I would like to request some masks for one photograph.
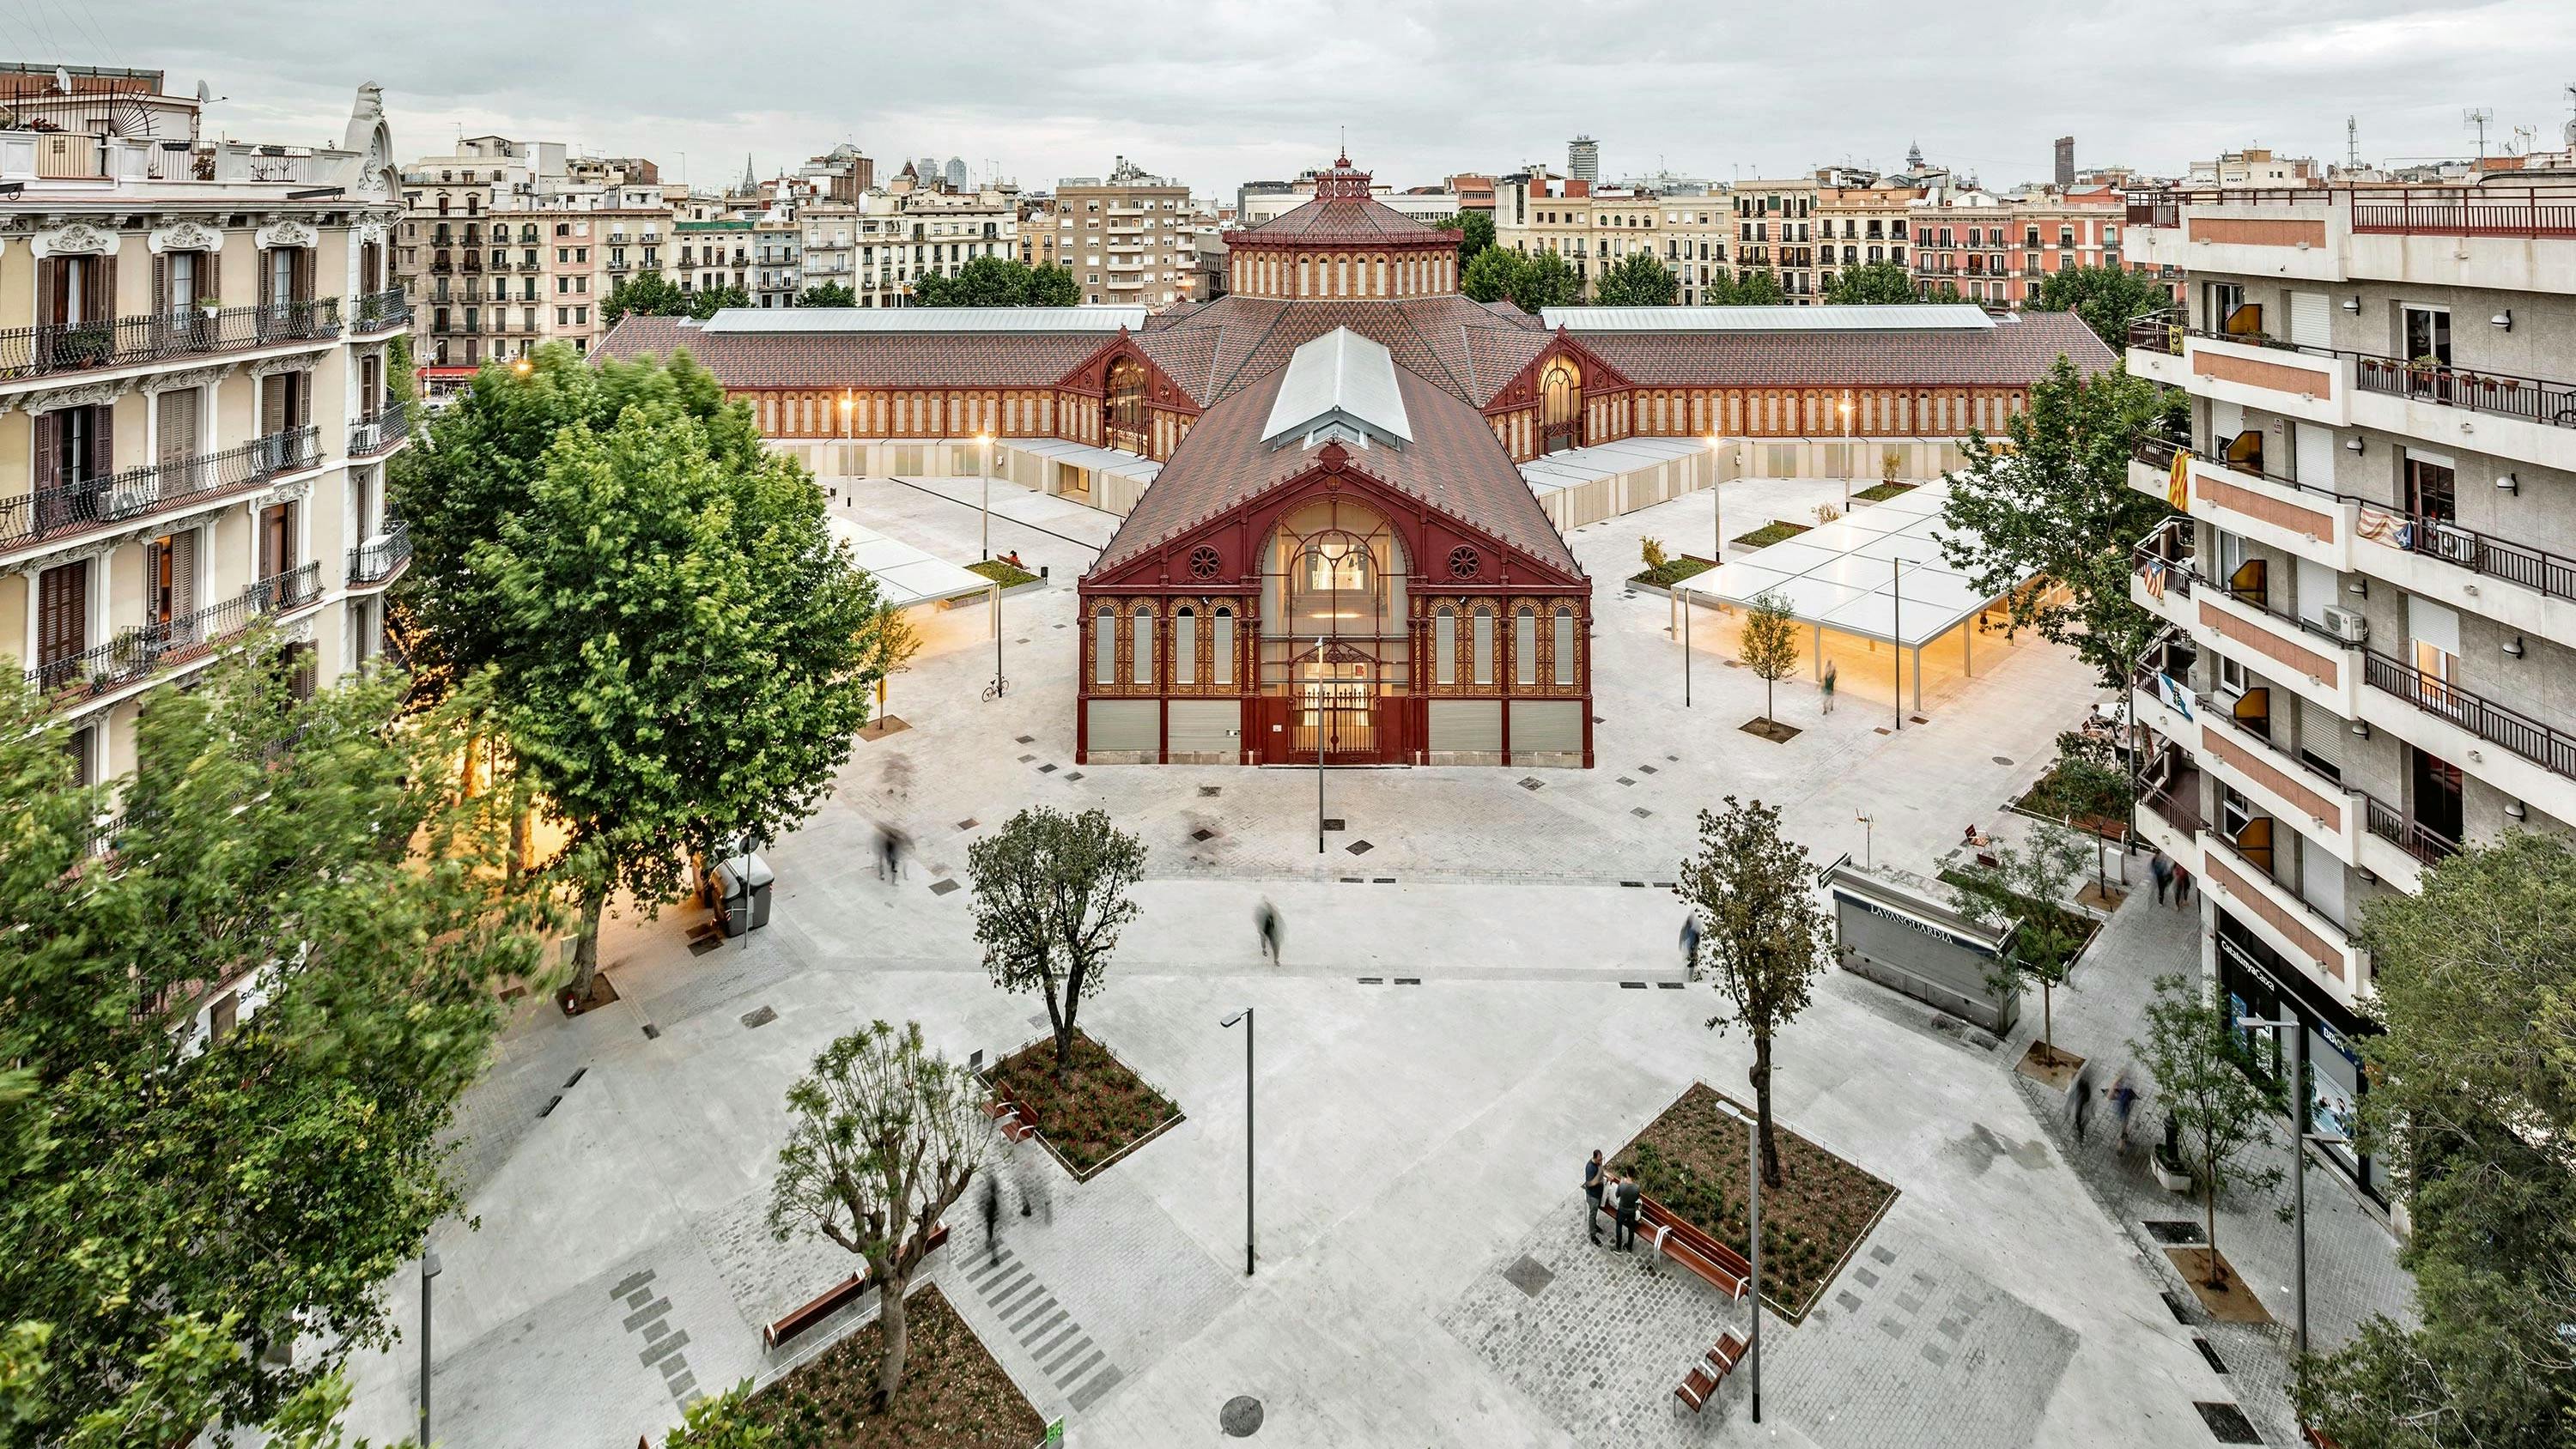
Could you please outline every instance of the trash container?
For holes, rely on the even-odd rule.
[[[724,936],[733,937],[768,924],[774,875],[762,857],[755,853],[748,856],[736,855],[718,861],[711,872],[715,893],[718,924]]]

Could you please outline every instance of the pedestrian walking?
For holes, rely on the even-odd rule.
[[[1264,959],[1275,965],[1280,964],[1283,932],[1280,913],[1265,897],[1257,905],[1255,915],[1256,932],[1259,948]]]
[[[1595,1148],[1585,1166],[1583,1176],[1583,1190],[1587,1200],[1587,1230],[1591,1241],[1596,1245],[1602,1242],[1598,1219],[1605,1187],[1605,1172],[1602,1152]]]
[[[2090,1069],[2080,1069],[2073,1085],[2072,1098],[2074,1135],[2079,1144],[2084,1143],[2094,1089],[2090,1075]]]
[[[998,1178],[988,1169],[983,1174],[984,1180],[980,1207],[985,1228],[989,1262],[998,1262],[998,1223],[1001,1213],[1001,1194]]]
[[[2164,904],[2173,882],[2176,863],[2158,846],[2149,863],[2149,870],[2154,883],[2156,901],[2158,905]]]
[[[1687,915],[1680,933],[1680,941],[1686,977],[1696,981],[1698,974],[1697,967],[1702,934],[1695,911]]]
[[[1829,660],[1825,665],[1820,678],[1820,693],[1823,714],[1829,715],[1833,713],[1838,674],[1836,663]]]
[[[1620,1177],[1614,1197],[1616,1238],[1615,1247],[1621,1251],[1633,1251],[1640,1193],[1640,1189],[1633,1175]]]
[[[2189,900],[2192,883],[2191,873],[2178,861],[2173,864],[2173,884],[2175,896],[2175,904],[2178,909],[2187,907]]]
[[[2112,1110],[2118,1123],[2117,1149],[2125,1154],[2127,1148],[2132,1115],[2139,1093],[2130,1078],[2127,1068],[2123,1068],[2116,1078],[2108,1093]]]

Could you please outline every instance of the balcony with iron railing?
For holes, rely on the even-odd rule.
[[[267,435],[229,450],[142,466],[100,478],[42,484],[21,497],[0,500],[0,551],[34,545],[53,546],[88,533],[119,527],[160,512],[207,503],[263,486],[276,477],[321,465],[318,427],[306,426]]]
[[[2408,704],[2419,714],[2448,724],[2481,741],[2493,744],[2565,780],[2576,780],[2576,736],[2432,675],[2403,660],[2372,650],[2363,650],[2364,676],[2373,690]],[[2429,745],[2418,739],[2419,746],[2445,759],[2458,759],[2464,752],[2444,740]],[[2402,721],[2390,724],[2402,735],[2409,734]]]
[[[2217,331],[2187,326],[2169,317],[2141,318],[2131,324],[2127,340],[2132,351],[2187,358],[2194,340],[2351,364],[2355,391],[2562,429],[2576,429],[2576,383],[2330,347],[2298,344],[2274,338],[2258,329]],[[2404,423],[2391,421],[2392,430],[2405,431]]]
[[[410,410],[407,400],[388,393],[374,410],[361,416],[351,424],[347,452],[351,459],[373,458],[390,451],[408,438],[410,429]]]
[[[339,298],[329,298],[210,310],[197,310],[0,330],[0,384],[120,367],[337,338],[341,331]]]
[[[352,589],[378,586],[389,582],[401,572],[411,556],[411,542],[407,520],[397,518],[386,521],[381,533],[350,549],[347,560],[347,583]]]
[[[405,290],[400,285],[382,290],[361,295],[358,299],[352,321],[352,332],[370,333],[390,330],[409,325],[411,305]]]
[[[106,643],[44,662],[24,672],[27,682],[57,708],[111,694],[173,667],[210,656],[215,649],[247,632],[258,621],[309,605],[320,598],[319,564],[307,563],[250,584],[231,598],[174,618],[123,630]]]

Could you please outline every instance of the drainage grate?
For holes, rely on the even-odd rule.
[[[2214,1372],[2223,1375],[2230,1371],[2208,1340],[2195,1334],[2193,1341],[2195,1346]]]
[[[661,1034],[657,1025],[648,1023],[642,1026],[642,1033],[647,1040],[657,1040]]]
[[[1415,977],[1398,977],[1393,979],[1393,984],[1400,986],[1420,986],[1423,978]]]
[[[1374,848],[1372,843],[1366,840],[1358,840],[1347,847],[1348,853],[1355,855],[1363,855]]]
[[[743,1027],[755,1029],[776,1020],[777,1014],[772,1006],[765,1005],[741,1017]]]
[[[955,828],[961,832],[968,831],[976,828],[980,823],[978,819],[969,817],[956,823]]]
[[[1621,981],[1619,985],[1621,989],[1632,990],[1643,990],[1648,989],[1648,983],[1643,981]]]
[[[1373,878],[1372,883],[1381,884],[1392,884],[1396,883],[1396,879],[1391,877]]]
[[[1543,782],[1533,777],[1526,777],[1516,782],[1520,787],[1533,792],[1543,788]]]
[[[1380,985],[1385,984],[1385,978],[1374,976],[1364,976],[1357,978],[1358,984],[1367,985]]]
[[[1034,736],[1025,735],[1015,737],[1015,743],[1026,744],[1035,743]]]
[[[2171,1289],[2161,1289],[2158,1294],[2177,1323],[2188,1323],[2189,1321],[2181,1301]]]
[[[1637,783],[1632,777],[1622,776],[1617,778],[1616,783],[1623,786],[1633,786]]]
[[[1525,1253],[1501,1272],[1502,1276],[1527,1296],[1535,1299],[1553,1281],[1554,1273]]]
[[[962,888],[960,883],[953,879],[942,879],[933,883],[930,888],[931,893],[935,895],[946,895]]]
[[[1051,762],[1040,765],[1040,773],[1052,773],[1056,771],[1060,768],[1057,764]]]
[[[712,933],[691,941],[689,949],[693,956],[703,956],[719,949],[722,943],[720,938]]]
[[[1670,990],[1679,990],[1684,989],[1686,983],[1677,981],[1660,981],[1655,984],[1657,989]]]
[[[2225,1444],[2260,1444],[2264,1442],[2252,1423],[2237,1405],[2231,1402],[2196,1402],[2195,1406],[2218,1442]]]
[[[1338,832],[1345,829],[1345,819],[1341,817],[1326,817],[1322,823],[1322,828],[1328,832]]]
[[[1619,883],[1622,888],[1644,888],[1646,883],[1641,880],[1623,880]]]
[[[1659,767],[1648,764],[1640,764],[1637,768],[1641,773],[1648,774],[1653,774],[1658,773]]]
[[[1367,878],[1359,877],[1344,877],[1339,879],[1340,883],[1360,884],[1368,883]]]
[[[1220,1428],[1227,1436],[1241,1438],[1250,1437],[1261,1427],[1264,1417],[1263,1406],[1259,1400],[1250,1396],[1236,1396],[1228,1401],[1220,1410]]]
[[[552,1096],[549,1101],[540,1111],[537,1115],[541,1118],[550,1116],[563,1099],[561,1094],[557,1093]]]
[[[568,1090],[577,1084],[586,1074],[587,1068],[585,1066],[576,1069],[564,1083],[564,1088]]]
[[[1068,782],[1077,781],[1085,777],[1081,771],[1074,771],[1064,774],[1063,779]]]
[[[1204,827],[1192,832],[1190,838],[1195,841],[1203,843],[1216,837],[1217,831]]]
[[[1203,798],[1214,798],[1220,796],[1222,787],[1213,785],[1201,785],[1197,787],[1199,796]]]
[[[2145,1220],[2143,1226],[2161,1246],[2195,1246],[2205,1243],[2203,1228],[2200,1223],[2188,1220]]]
[[[1908,715],[1908,723],[1919,724],[1929,724],[1928,717],[1918,714]]]
[[[1017,762],[1022,763],[1029,763],[1033,762],[1038,758],[1033,754],[1024,754],[1018,757]]]

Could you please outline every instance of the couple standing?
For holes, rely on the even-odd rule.
[[[1595,1149],[1584,1167],[1583,1187],[1587,1200],[1587,1226],[1591,1241],[1597,1244],[1602,1241],[1599,1220],[1606,1192],[1613,1211],[1613,1247],[1621,1251],[1633,1251],[1641,1191],[1634,1176],[1622,1176],[1605,1168],[1602,1152]]]

